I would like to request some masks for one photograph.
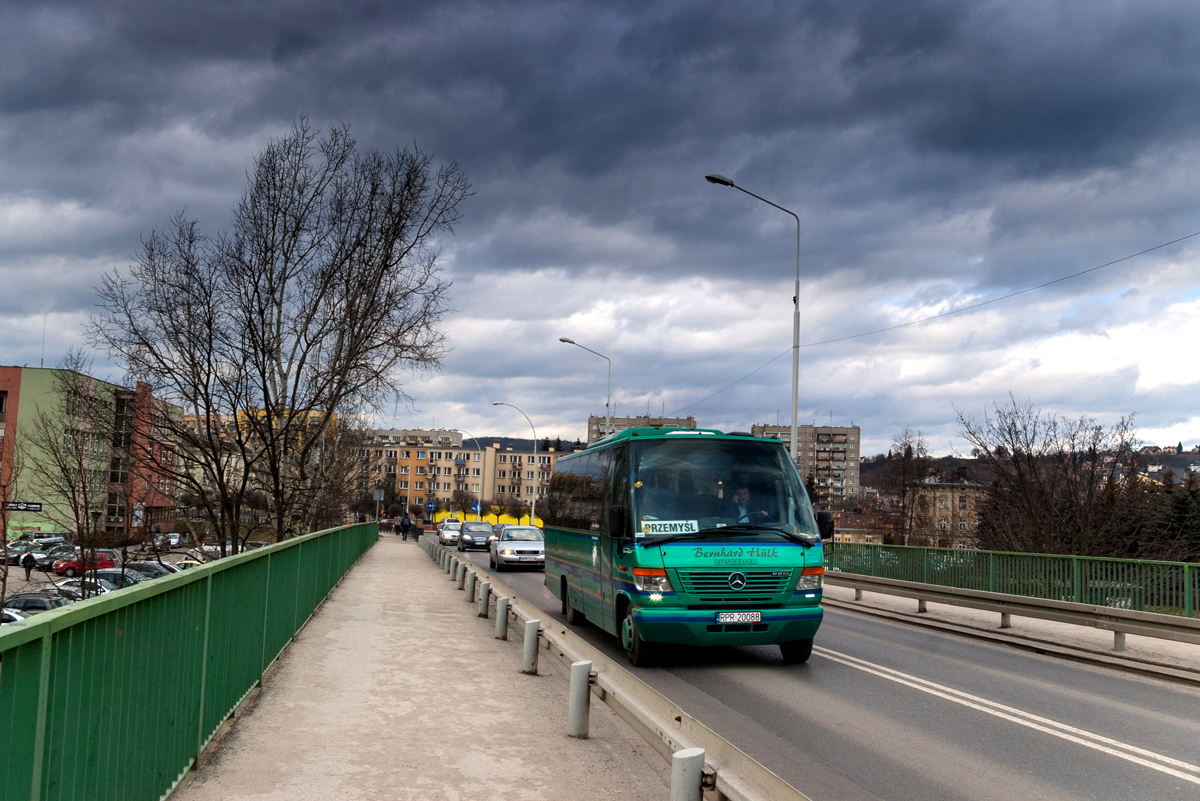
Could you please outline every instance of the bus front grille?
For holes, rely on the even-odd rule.
[[[751,602],[760,600],[766,601],[787,588],[791,579],[791,572],[769,571],[695,570],[677,570],[683,592],[706,600]],[[740,580],[734,574],[740,574]]]

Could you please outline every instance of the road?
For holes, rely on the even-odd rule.
[[[883,799],[887,801],[990,800],[1200,799],[1200,690],[1080,664],[840,610],[828,609],[812,657],[806,665],[785,666],[776,647],[684,649],[660,668],[633,670],[651,685],[816,801]],[[500,579],[560,623],[559,602],[544,588],[542,572],[508,573]],[[607,654],[624,658],[614,638],[589,625],[574,630]],[[487,568],[487,553],[471,552],[472,561]]]

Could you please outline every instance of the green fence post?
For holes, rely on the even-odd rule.
[[[988,586],[990,592],[997,592],[998,583],[996,559],[996,555],[995,552],[988,552],[989,562],[989,577]]]
[[[34,751],[31,772],[32,776],[31,801],[39,801],[44,783],[46,741],[48,736],[49,692],[53,646],[52,634],[48,631],[42,638],[41,661],[39,667],[39,691],[35,733]]]
[[[197,744],[193,763],[193,767],[198,769],[204,744],[205,710],[207,675],[207,655],[210,636],[210,624],[212,581],[211,572],[206,578],[206,598],[205,615],[201,656],[202,660],[200,678],[198,729],[197,734]]]
[[[878,546],[871,545],[868,552],[870,556],[870,575],[874,577],[878,577],[878,554],[882,545]]]
[[[1194,595],[1192,571],[1190,565],[1186,564],[1183,566],[1185,594],[1185,615],[1190,618],[1194,615]]]
[[[271,557],[269,553],[266,558],[267,563],[266,576],[264,587],[264,598],[263,631],[261,648],[259,685],[261,686],[266,667],[266,659],[265,655],[268,636],[268,632],[270,628],[269,617],[270,607],[269,600],[270,602]]]
[[[923,548],[922,558],[923,564],[923,583],[930,584],[930,573],[931,569],[930,560],[930,549],[926,547],[927,548]]]
[[[1082,602],[1081,569],[1080,558],[1077,556],[1072,556],[1073,580],[1074,600],[1077,604]]]

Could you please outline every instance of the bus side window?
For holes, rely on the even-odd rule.
[[[628,445],[623,445],[613,449],[603,510],[606,519],[604,527],[613,538],[629,538],[631,534],[630,522],[629,473],[629,462]]]
[[[604,450],[591,454],[588,458],[588,463],[586,475],[586,482],[583,487],[583,510],[586,524],[583,528],[595,531],[600,531],[602,522],[602,509],[605,499],[605,492],[612,450]]]

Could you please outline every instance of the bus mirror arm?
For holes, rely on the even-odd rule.
[[[625,506],[613,504],[609,508],[609,513],[610,529],[612,536],[616,539],[624,539],[629,537],[628,527],[627,510]]]
[[[833,537],[835,526],[831,511],[818,511],[816,515],[819,533],[822,541],[831,539]]]

